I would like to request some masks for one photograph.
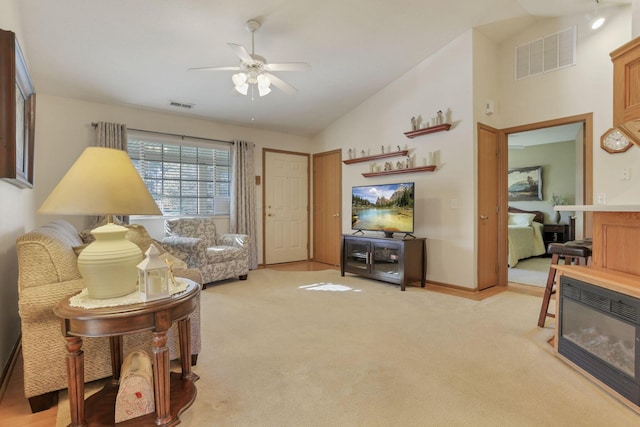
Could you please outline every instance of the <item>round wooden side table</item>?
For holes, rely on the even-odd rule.
[[[185,279],[188,283],[187,289],[166,299],[113,307],[86,309],[69,305],[71,296],[63,300],[54,308],[54,312],[61,320],[62,333],[66,342],[67,354],[66,358],[71,422],[71,427],[115,424],[115,404],[123,356],[122,335],[151,329],[153,335],[152,357],[153,363],[155,412],[116,424],[120,426],[172,426],[180,423],[179,414],[191,405],[195,399],[197,390],[194,383],[199,377],[191,371],[190,315],[196,307],[196,296],[201,292],[198,283]],[[84,357],[82,346],[82,337],[110,337],[113,379],[101,390],[84,401]],[[178,322],[180,347],[181,373],[169,373],[169,350],[167,346],[167,333],[172,324]]]

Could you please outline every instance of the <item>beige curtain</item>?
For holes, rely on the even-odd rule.
[[[94,123],[95,135],[95,146],[102,147],[124,150],[125,152],[127,149],[127,128],[125,124],[121,124],[102,122]],[[129,216],[118,216],[114,218],[114,222],[121,222],[127,224],[129,223]],[[94,225],[100,224],[104,221],[105,217],[100,216],[94,218]]]
[[[257,249],[255,191],[254,176],[254,144],[243,141],[234,141],[231,153],[232,178],[231,187],[230,226],[230,232],[233,233],[245,234],[249,236],[249,269],[256,269],[258,265]]]
[[[95,123],[96,146],[118,149],[126,151],[127,149],[127,128],[125,124],[121,124],[101,122]]]

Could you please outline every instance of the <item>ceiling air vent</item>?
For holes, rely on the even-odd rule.
[[[576,39],[576,26],[556,33],[547,35],[542,38],[517,46],[515,53],[515,78],[517,80],[575,65]]]
[[[193,108],[194,104],[183,103],[175,101],[170,101],[170,105],[174,107],[189,109]]]

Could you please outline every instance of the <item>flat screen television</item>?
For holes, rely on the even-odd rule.
[[[352,187],[352,229],[357,232],[370,231],[383,231],[386,237],[393,237],[393,233],[404,233],[409,236],[414,230],[414,182],[358,186]]]

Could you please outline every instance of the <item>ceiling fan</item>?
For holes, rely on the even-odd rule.
[[[236,91],[246,96],[250,85],[257,86],[258,90],[259,96],[264,96],[271,92],[270,85],[272,84],[286,93],[293,94],[298,90],[272,73],[282,71],[306,71],[311,69],[309,64],[301,62],[275,63],[268,63],[266,59],[259,55],[255,54],[254,47],[254,32],[262,26],[258,21],[250,20],[245,23],[245,29],[251,33],[252,37],[251,54],[241,45],[230,43],[227,44],[239,58],[240,62],[239,66],[206,67],[196,68],[191,68],[188,70],[213,71],[241,71],[232,76],[232,81]]]

